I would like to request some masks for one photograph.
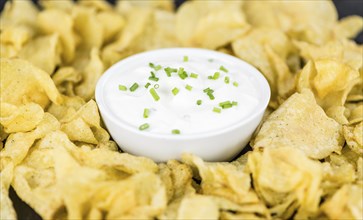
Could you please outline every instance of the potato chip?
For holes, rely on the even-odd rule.
[[[101,127],[100,122],[100,117],[97,106],[95,102],[92,100],[83,106],[76,112],[72,114],[67,115],[61,119],[61,130],[66,133],[71,140],[84,142],[92,144],[97,144],[101,142],[109,140],[110,137],[106,130]]]
[[[209,198],[202,195],[192,195],[194,196],[185,197],[181,202],[180,206],[178,210],[177,217],[176,219],[181,219],[179,220],[188,219],[219,219],[219,212],[217,204],[212,200]]]
[[[334,32],[337,36],[337,38],[353,38],[361,32],[363,28],[363,19],[362,17],[355,15],[351,15],[353,16],[348,16],[341,19],[338,23],[334,29]]]
[[[258,199],[255,193],[251,190],[250,185],[250,179],[248,174],[243,172],[243,170],[238,170],[242,168],[232,164],[224,163],[206,163],[198,157],[188,154],[184,154],[182,157],[183,162],[190,165],[196,169],[199,174],[201,178],[201,189],[203,194],[208,195],[213,195],[223,197],[228,199],[236,203],[240,204],[258,202]]]
[[[7,28],[8,27],[14,27],[20,25],[25,25],[34,28],[37,15],[38,15],[38,10],[34,4],[33,5],[31,1],[28,0],[24,0],[26,1],[10,1],[6,2],[5,6],[1,14],[1,24],[0,29],[3,30]]]
[[[13,168],[14,170],[13,164],[8,164],[5,168],[1,170],[0,177],[0,218],[3,219],[15,220],[17,217],[16,213],[13,207],[11,199],[10,200],[8,192],[13,176]]]
[[[342,187],[330,198],[325,202],[323,204],[321,208],[324,213],[331,219],[360,219],[363,215],[363,201],[362,197],[363,193],[363,186],[361,185],[347,184]]]
[[[303,90],[302,94],[296,93],[290,97],[274,112],[270,115],[255,138],[253,148],[257,148],[261,147],[266,148],[270,148],[287,147],[300,149],[308,156],[315,159],[321,159],[333,152],[340,152],[343,144],[342,129],[340,125],[332,119],[327,117],[324,112],[316,103],[313,94],[307,90]]]
[[[90,8],[78,6],[73,8],[72,12],[74,24],[74,29],[78,35],[82,38],[82,40],[79,46],[86,49],[90,49],[94,47],[99,48],[102,46],[104,38],[103,33],[103,28],[102,23],[100,23],[96,16],[96,12],[94,8]]]
[[[151,1],[147,0],[129,1],[117,0],[116,3],[116,11],[120,12],[122,14],[127,14],[128,11],[133,8],[144,8],[157,9],[169,11],[173,11],[174,7],[174,5],[173,1],[169,0],[155,0]]]
[[[37,68],[30,63],[24,60],[18,59],[0,59],[1,81],[1,88],[0,92],[1,96],[1,102],[6,102],[10,104],[19,105],[26,101],[30,101],[34,102],[38,104],[44,108],[48,103],[49,99],[53,102],[57,104],[61,103],[63,99],[62,97],[56,88],[53,82],[47,73]]]
[[[181,6],[177,13],[176,22],[176,26],[177,36],[180,42],[182,42],[184,46],[196,46],[214,49],[229,43],[246,32],[249,28],[249,26],[246,22],[241,9],[241,2],[231,2],[223,4],[222,2],[216,1],[207,3],[198,1],[190,1],[192,2],[187,2]]]
[[[52,0],[40,0],[39,3],[43,8],[48,9],[55,9],[64,10],[62,11],[70,12],[74,6],[74,2],[71,0],[54,1]]]
[[[55,117],[48,113],[45,113],[43,119],[35,129],[29,132],[25,133],[20,132],[16,133],[10,134],[6,141],[4,149],[0,153],[1,163],[6,162],[5,158],[10,158],[15,165],[19,164],[26,156],[30,148],[33,144],[35,140],[42,138],[50,131],[58,130],[61,126]],[[1,164],[2,168],[6,164]]]
[[[34,30],[33,30],[29,27],[24,25],[20,25],[15,27],[12,26],[8,27],[1,32],[0,37],[0,42],[3,44],[11,44],[18,51],[22,48],[24,44],[30,40],[33,36],[34,34]]]
[[[359,154],[362,154],[363,152],[363,122],[360,122],[359,124],[351,126],[343,126],[344,137],[345,137],[347,144],[351,150]]]
[[[81,71],[82,76],[82,80],[81,82],[75,89],[76,94],[86,100],[88,100],[94,97],[94,93],[96,84],[99,78],[103,72],[104,70],[104,66],[99,56],[99,50],[95,48],[93,48],[90,53],[90,58],[87,64],[82,72]]]
[[[289,147],[280,147],[276,148],[265,148],[262,152],[257,149],[255,149],[248,159],[248,166],[251,171],[255,188],[260,197],[265,201],[267,205],[271,207],[271,212],[277,216],[285,219],[290,217],[293,213],[287,209],[290,205],[298,209],[297,218],[304,218],[317,212],[320,199],[321,191],[319,187],[322,177],[322,172],[321,165],[317,162],[307,158],[301,150]],[[279,206],[286,204],[284,209],[279,209]]]
[[[94,0],[80,0],[79,3],[79,5],[85,6],[102,11],[109,10],[111,10],[112,9],[110,4],[106,1]]]
[[[59,35],[62,47],[62,60],[66,63],[72,61],[75,55],[76,44],[75,33],[73,32],[74,22],[71,16],[65,12],[57,9],[48,9],[50,10],[45,10],[39,13],[36,21],[40,31],[46,34],[51,34],[56,33]],[[62,25],[55,25],[53,24],[60,22],[58,21],[62,21]]]
[[[98,21],[102,24],[103,28],[103,34],[104,42],[108,43],[113,40],[120,33],[122,29],[125,25],[125,19],[120,15],[116,13],[107,11],[108,12],[101,12],[97,13],[96,17]]]
[[[52,75],[57,65],[60,64],[60,47],[58,39],[58,35],[54,34],[52,35],[39,37],[34,39],[26,44],[19,53],[19,58],[24,59],[31,62],[35,66],[45,71],[50,75]]]
[[[42,121],[44,114],[43,108],[37,104],[33,103],[29,103],[18,107],[10,104],[5,103],[1,103],[1,112],[0,123],[4,128],[5,132],[9,133],[20,132],[25,132],[29,131],[33,129]]]
[[[316,44],[322,44],[330,38],[332,33],[332,28],[334,27],[338,17],[336,10],[333,3],[329,1],[317,1],[311,2],[301,1],[297,2],[283,1],[270,1],[263,4],[256,1],[247,1],[244,5],[244,9],[248,22],[258,27],[271,27],[280,29],[287,33],[294,38],[299,39]]]

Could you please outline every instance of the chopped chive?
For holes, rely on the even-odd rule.
[[[232,106],[232,104],[226,104],[221,107],[224,109],[231,108]]]
[[[224,79],[224,82],[227,84],[229,84],[230,80],[228,76],[227,75]]]
[[[183,62],[188,62],[189,58],[188,60],[188,56],[184,56],[183,58]]]
[[[237,106],[238,104],[238,102],[234,101],[232,103],[233,106]]]
[[[201,105],[202,104],[202,100],[197,100],[197,105]]]
[[[220,66],[219,70],[220,68],[220,70],[225,72],[228,73],[228,71],[224,66]]]
[[[228,104],[232,104],[231,103],[230,101],[226,101],[219,103],[220,108],[221,107]]]
[[[220,74],[219,72],[215,72],[213,76],[208,76],[208,79],[217,80],[219,78]]]
[[[180,78],[184,80],[184,79],[188,77],[187,73],[186,72],[185,70],[184,72],[184,68],[180,67],[178,71],[178,74]]]
[[[234,84],[233,85],[236,87],[240,86],[239,85],[236,81],[232,83]]]
[[[151,88],[149,91],[152,96],[156,102],[157,101],[160,99],[160,98],[158,94],[157,93],[154,88]]]
[[[213,94],[211,93],[207,93],[207,94],[211,100],[214,100],[215,98]]]
[[[173,134],[180,134],[180,130],[176,129],[174,129],[170,132]]]
[[[145,86],[145,88],[148,88],[151,84],[148,82]]]
[[[187,90],[191,91],[193,87],[187,84],[185,87]]]
[[[150,117],[149,116],[149,112],[151,111],[147,108],[145,108],[143,113],[143,117],[146,118]]]
[[[156,89],[160,88],[159,87],[159,84],[155,84],[154,87]]]
[[[139,86],[136,82],[129,88],[131,92],[134,92]]]
[[[155,64],[151,63],[149,63],[149,67],[153,68],[156,72],[157,71],[161,69],[163,67],[160,65],[155,66]]]
[[[155,73],[153,71],[149,72],[151,73],[151,77],[155,77]]]
[[[215,91],[213,90],[208,87],[209,88],[204,89],[203,92],[208,93],[209,92],[213,93]]]
[[[192,73],[190,75],[191,78],[198,78],[198,74]]]
[[[123,85],[119,85],[119,87],[118,87],[120,91],[126,91],[127,89],[127,87]]]
[[[164,68],[164,70],[169,78],[170,76],[171,78],[171,73],[173,72],[177,72],[177,69],[168,67],[166,68]]]
[[[213,110],[213,112],[220,113],[221,111],[221,109],[217,107],[214,107]]]
[[[172,89],[172,92],[174,96],[178,94],[179,93],[179,89],[175,87],[175,88]]]
[[[148,123],[144,123],[146,124],[143,124],[139,126],[139,130],[142,130],[140,131],[148,129],[150,127]]]
[[[151,80],[156,82],[160,79],[159,78],[151,76],[150,75],[149,80]]]

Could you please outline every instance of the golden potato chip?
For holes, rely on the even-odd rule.
[[[244,8],[248,22],[258,27],[270,27],[277,28],[288,33],[291,37],[316,44],[322,44],[331,37],[333,27],[335,26],[338,16],[335,8],[333,2],[327,1],[313,1],[315,2],[305,1],[294,2],[288,1],[270,1],[263,4],[257,1],[245,1]]]
[[[104,38],[103,33],[103,27],[101,22],[97,18],[95,9],[91,8],[83,7],[79,6],[73,8],[72,12],[74,25],[74,29],[78,35],[82,38],[82,40],[79,46],[88,49],[90,49],[94,47],[99,48],[102,46]]]
[[[79,5],[85,6],[102,11],[109,10],[113,9],[112,8],[112,7],[107,1],[99,0],[79,0]]]
[[[334,29],[334,32],[337,36],[337,38],[353,38],[361,32],[363,28],[363,18],[359,16],[355,15],[351,15],[353,16],[348,16],[341,19],[338,23]]]
[[[40,12],[36,20],[40,31],[46,34],[51,34],[56,33],[59,35],[62,47],[62,60],[66,63],[72,61],[75,55],[76,44],[75,33],[73,32],[74,22],[71,16],[65,12],[58,9],[51,9]],[[62,25],[53,25],[58,22],[62,22]]]
[[[202,195],[191,195],[193,196],[184,197],[181,202],[180,206],[178,210],[177,217],[176,219],[180,220],[187,219],[196,219],[194,220],[201,219],[219,219],[219,212],[217,204],[212,200],[209,198]]]
[[[261,147],[266,148],[270,148],[287,147],[300,149],[308,156],[315,159],[321,159],[333,152],[340,152],[343,144],[342,129],[340,125],[332,119],[327,117],[324,112],[316,103],[313,94],[307,90],[303,90],[303,93],[296,93],[290,97],[275,111],[271,114],[263,125],[255,138],[253,148],[257,148]]]
[[[346,104],[346,106],[349,110],[349,117],[348,115],[349,124],[355,124],[360,122],[363,121],[363,103],[359,102],[361,103],[350,103]]]
[[[4,103],[0,103],[1,111],[0,123],[4,128],[5,132],[9,133],[20,132],[26,132],[31,130],[35,128],[42,120],[44,115],[44,111],[38,104],[32,103],[28,103],[24,105],[18,107],[10,104]]]
[[[54,34],[52,35],[44,36],[36,38],[28,42],[22,49],[19,53],[19,58],[29,61],[35,66],[45,71],[50,75],[52,75],[57,65],[60,64],[60,46],[58,40],[58,35]]]
[[[363,186],[361,185],[347,184],[342,187],[330,198],[321,206],[322,211],[331,219],[360,219],[363,215]]]
[[[125,25],[125,19],[120,15],[116,13],[107,11],[105,12],[101,12],[97,13],[96,17],[98,21],[102,24],[103,28],[103,34],[104,42],[108,43],[109,42],[113,40],[121,31],[122,29]]]
[[[104,69],[104,65],[99,56],[99,51],[97,48],[93,48],[90,52],[90,58],[87,64],[82,72],[81,71],[82,76],[82,80],[80,84],[76,86],[75,90],[76,94],[86,100],[89,100],[94,97],[94,93],[96,84],[99,78],[103,73]]]
[[[0,59],[0,69],[1,73],[0,80],[1,89],[0,87],[1,102],[6,102],[10,104],[16,105],[20,105],[25,101],[29,101],[34,102],[38,104],[44,108],[48,103],[49,99],[56,104],[60,104],[63,100],[62,96],[58,91],[53,82],[47,73],[37,68],[30,63],[24,60],[18,59]]]
[[[351,150],[359,154],[362,154],[363,152],[363,122],[360,122],[359,124],[351,126],[343,126],[344,137],[345,137],[347,145],[348,145]]]
[[[120,12],[122,14],[127,14],[127,12],[133,8],[144,8],[157,9],[169,11],[173,11],[174,7],[174,2],[171,0],[155,0],[151,1],[147,0],[129,1],[117,0],[116,3],[116,11]]]
[[[267,205],[271,207],[271,213],[285,219],[290,217],[293,213],[287,209],[290,205],[294,207],[292,211],[297,208],[298,212],[296,218],[304,218],[309,215],[317,213],[320,199],[321,191],[319,187],[322,177],[322,170],[319,162],[314,161],[305,156],[304,152],[298,149],[289,147],[280,147],[276,148],[264,148],[262,152],[257,149],[255,149],[248,159],[248,166],[251,171],[255,188],[260,197],[265,201]],[[279,209],[279,206],[286,206],[282,209]]]
[[[16,27],[12,26],[8,27],[1,32],[0,37],[0,42],[3,44],[10,44],[18,51],[22,48],[24,44],[30,40],[33,36],[34,34],[34,30],[29,27],[24,25],[21,25]]]
[[[61,126],[55,117],[48,113],[45,113],[42,120],[36,128],[36,129],[26,133],[21,133],[21,132],[10,134],[6,141],[4,149],[0,153],[1,163],[6,162],[5,158],[10,158],[15,165],[19,164],[26,156],[30,148],[33,144],[35,140],[42,138],[50,131],[58,130]],[[5,164],[0,164],[3,166]]]
[[[57,9],[62,10],[68,12],[70,12],[74,6],[74,1],[70,0],[55,1],[51,0],[40,0],[39,3],[43,8],[48,9]]]
[[[76,113],[82,106],[86,104],[86,102],[81,98],[77,96],[73,96],[75,97],[66,97],[61,105],[57,105],[52,103],[47,110],[50,113],[54,116],[59,120],[63,119],[65,117],[76,114]]]
[[[323,178],[322,187],[324,195],[330,195],[340,188],[342,185],[352,183],[356,180],[356,171],[353,164],[351,164],[346,156],[344,155],[331,154],[325,161],[322,165],[323,165]]]
[[[31,1],[28,0],[24,0],[26,1],[10,1],[6,2],[5,6],[1,14],[1,18],[0,29],[3,30],[7,28],[8,27],[14,27],[20,25],[24,25],[29,26],[34,28],[35,26],[35,22],[38,14],[38,10],[34,4],[33,5]]]
[[[75,141],[79,141],[93,144],[97,144],[101,142],[109,140],[110,137],[106,130],[101,127],[100,122],[100,117],[97,106],[96,102],[92,100],[83,106],[76,112],[72,114],[67,115],[61,119],[61,130],[66,133],[71,140]]]
[[[231,2],[225,3],[217,1],[212,2],[190,1],[183,4],[177,12],[176,25],[177,36],[180,42],[181,42],[186,46],[198,46],[213,49],[226,45],[249,30],[249,26],[245,20],[244,16],[241,9],[241,2]]]
[[[201,185],[202,193],[206,195],[213,195],[223,197],[228,199],[236,203],[240,204],[257,202],[258,200],[257,196],[252,190],[250,186],[250,178],[248,174],[243,172],[240,167],[233,164],[223,163],[206,163],[201,159],[197,157],[190,154],[183,154],[182,158],[183,162],[190,165],[195,168],[197,173],[199,173],[201,180]]]
[[[74,97],[75,95],[75,86],[80,82],[82,78],[81,73],[74,68],[69,66],[63,66],[65,67],[61,67],[53,74],[52,79],[60,92],[68,96]]]
[[[12,181],[13,175],[13,168],[14,170],[13,164],[8,164],[5,168],[1,170],[0,177],[0,218],[3,219],[15,220],[17,217],[15,210],[13,207],[11,199],[9,197],[9,191],[10,185]]]

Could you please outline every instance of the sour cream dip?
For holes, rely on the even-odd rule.
[[[200,154],[204,159],[215,160],[219,158],[230,158],[237,153],[236,148],[241,149],[247,143],[249,138],[261,119],[268,102],[270,95],[268,84],[261,74],[251,66],[235,57],[209,50],[186,48],[172,48],[147,52],[132,56],[112,66],[100,79],[96,88],[96,99],[106,125],[112,136],[122,149],[135,154],[147,156],[159,161],[163,161],[173,158],[178,158],[183,151],[191,152],[193,145],[199,146],[198,153],[203,147],[203,143],[199,141],[193,144],[189,140],[202,140],[212,136],[216,137],[223,133],[237,129],[241,129],[243,123],[247,124],[253,121],[246,131],[240,131],[241,137],[237,137],[238,133],[231,139],[233,143],[228,144],[229,140],[220,141],[227,136],[216,142],[221,143],[218,147],[222,149],[226,145],[233,146],[233,150],[222,156],[214,155],[208,158]],[[173,156],[153,156],[153,153],[145,153],[141,144],[152,148],[162,144],[176,150]],[[204,145],[210,145],[214,138],[210,138]],[[173,140],[165,144],[162,140]],[[124,141],[134,136],[131,141]],[[119,131],[112,132],[118,127]],[[152,143],[155,139],[157,143]]]

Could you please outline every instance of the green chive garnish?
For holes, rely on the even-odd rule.
[[[154,88],[151,88],[149,91],[152,96],[156,102],[157,101],[160,99],[160,98],[158,94],[157,93]]]
[[[149,112],[150,112],[148,108],[145,108],[143,113],[143,117],[146,118],[150,117],[149,116]]]
[[[129,88],[131,92],[134,92],[139,86],[136,82]]]
[[[188,56],[184,56],[183,58],[183,62],[188,62]]]
[[[123,85],[119,85],[119,87],[118,87],[120,91],[126,91],[127,89],[127,87]]]
[[[228,73],[228,71],[224,66],[220,66],[219,70],[220,68],[220,70],[225,72]]]
[[[145,88],[148,88],[151,84],[148,82],[145,86]]]
[[[220,74],[219,72],[215,72],[213,76],[208,76],[208,79],[217,80],[219,78]]]
[[[151,63],[149,63],[149,67],[153,68],[156,72],[157,71],[161,69],[163,67],[160,65],[155,66],[155,64]]]
[[[213,90],[208,87],[209,88],[204,89],[203,92],[204,92],[208,95],[211,100],[214,100],[215,98],[213,94],[214,90]]]
[[[224,79],[224,82],[227,84],[229,84],[230,80],[228,76],[227,75]]]
[[[184,80],[184,79],[188,77],[187,73],[186,72],[185,70],[184,72],[184,68],[180,67],[178,71],[178,74],[180,78]]]
[[[185,87],[187,90],[191,91],[193,87],[187,84]]]
[[[213,112],[220,113],[221,111],[221,109],[217,107],[214,107],[213,110]]]
[[[219,103],[219,106],[223,108],[222,109],[232,108],[230,107],[232,107],[232,103],[230,101],[227,101]]]
[[[159,84],[155,84],[154,87],[156,89],[160,88],[159,87]]]
[[[213,94],[211,93],[207,93],[207,94],[211,100],[214,100],[215,98]]]
[[[179,89],[175,87],[175,88],[172,89],[172,92],[174,96],[178,94],[179,93]]]
[[[139,126],[139,130],[142,130],[140,131],[148,129],[150,127],[148,123],[144,123],[146,124],[143,124]]]
[[[164,68],[164,70],[169,78],[170,76],[171,78],[171,73],[173,72],[177,72],[177,69],[168,67],[166,68]]]
[[[176,129],[174,129],[170,132],[173,134],[180,134],[180,130]]]
[[[159,78],[151,76],[150,75],[149,80],[151,80],[156,82],[160,79]]]
[[[198,78],[198,74],[192,73],[190,75],[191,78]]]
[[[232,83],[234,84],[233,85],[236,87],[240,86],[239,85],[236,81]]]
[[[237,106],[238,104],[238,102],[234,101],[232,103],[233,106]]]
[[[197,100],[197,105],[201,105],[202,104],[202,100]]]

